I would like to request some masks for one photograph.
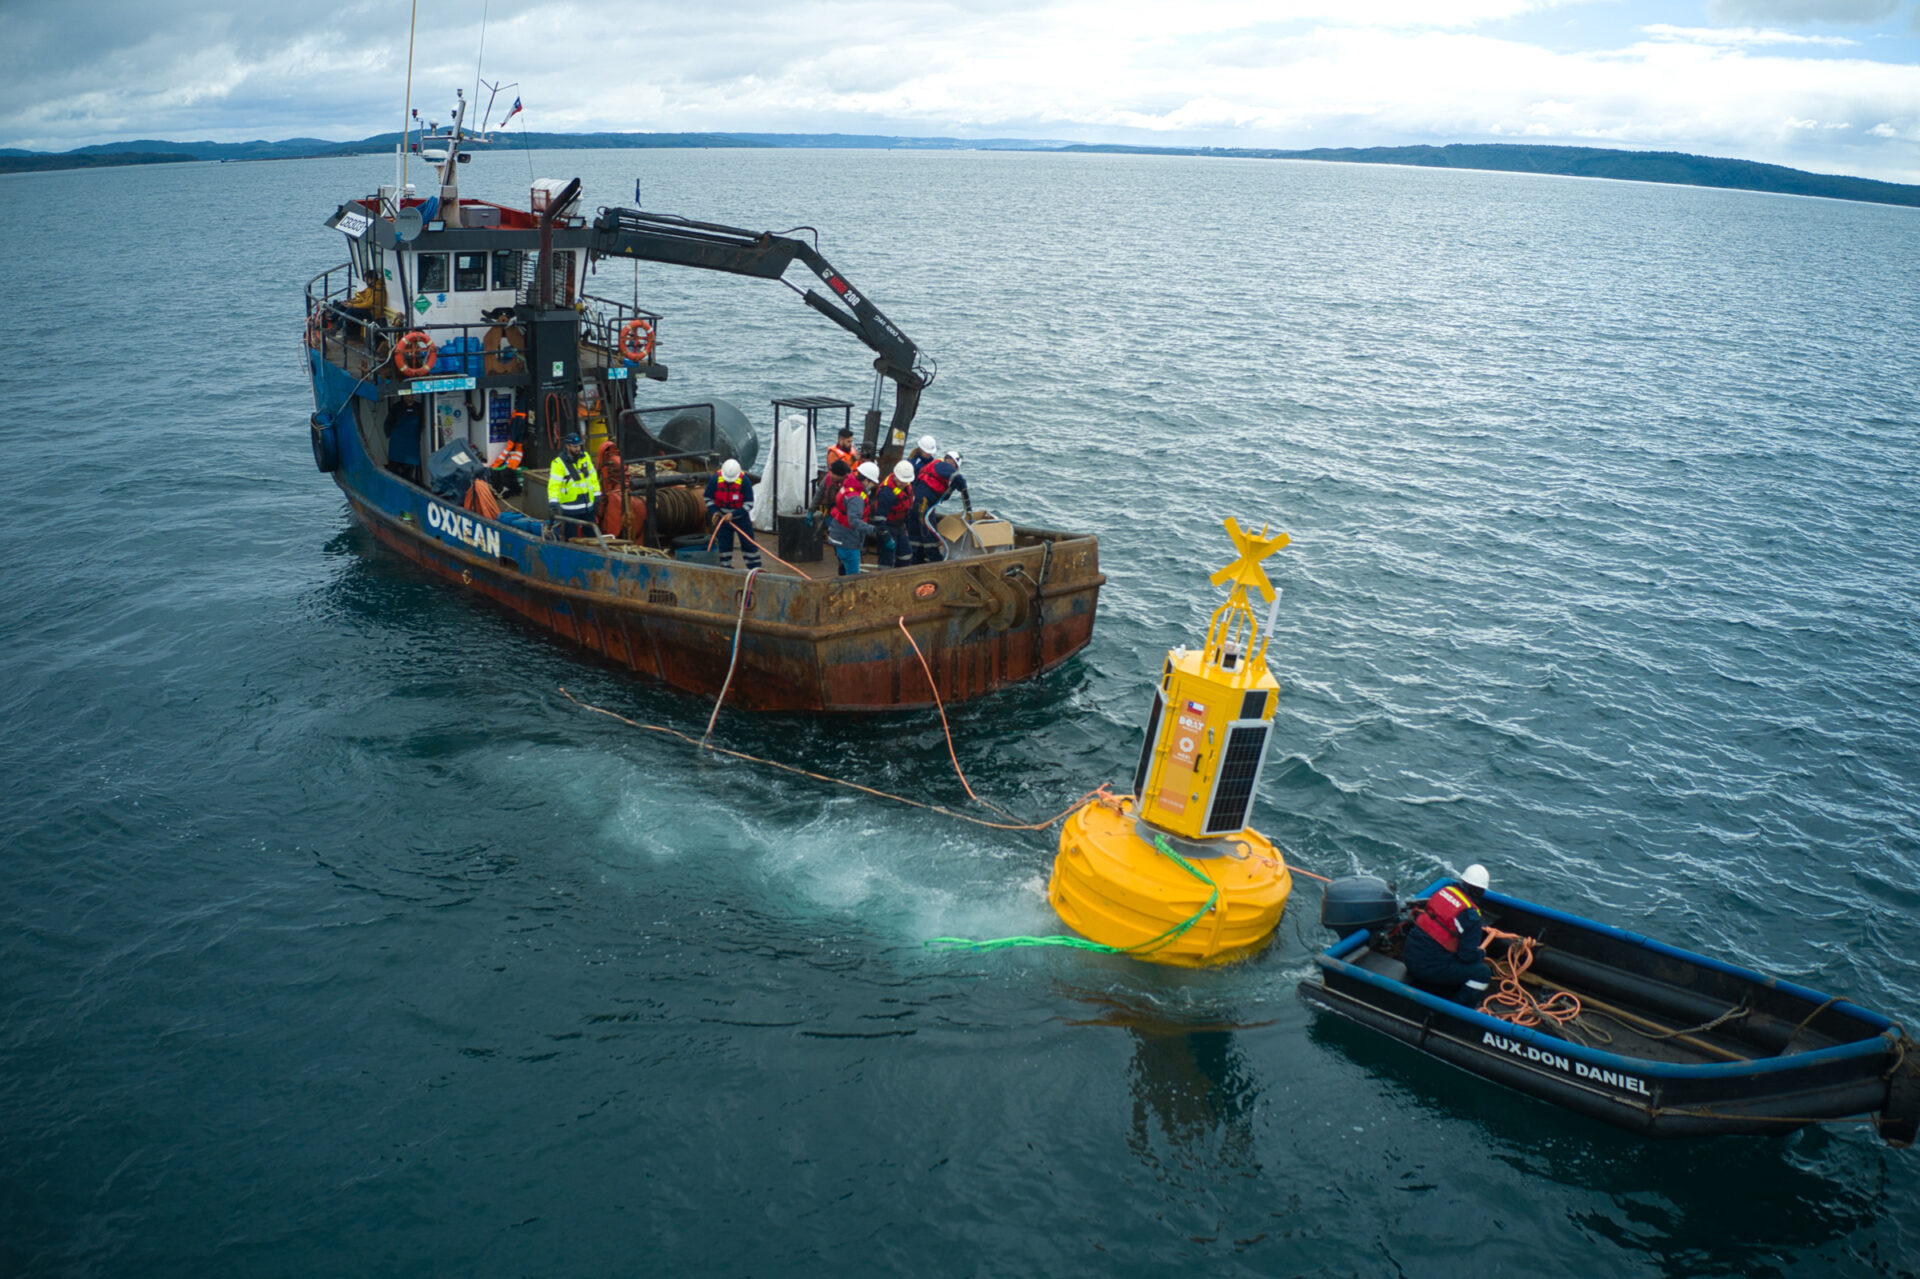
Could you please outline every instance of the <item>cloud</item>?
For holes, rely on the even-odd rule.
[[[1732,46],[1796,45],[1841,47],[1856,45],[1856,41],[1846,37],[1802,34],[1771,29],[1739,28],[1687,28],[1656,24],[1642,28],[1643,33],[1654,38],[1682,40],[1698,43]]]
[[[1817,22],[1863,24],[1881,21],[1899,10],[1901,0],[1712,0],[1708,10],[1715,20],[1739,22],[1779,22],[1794,23]]]
[[[1920,177],[1920,67],[1866,58],[1843,38],[1766,28],[1649,26],[1621,46],[1553,49],[1522,38],[1545,0],[1192,0],[1174,11],[1148,0],[750,0],[670,11],[603,0],[495,0],[487,35],[487,75],[517,82],[529,129],[892,133],[1288,147],[1521,139],[1687,150],[1908,180]],[[361,137],[400,125],[407,33],[384,5],[242,7],[230,0],[181,7],[110,3],[108,26],[83,39],[48,0],[9,0],[21,13],[0,56],[0,144],[50,149],[118,138]],[[474,5],[422,0],[413,103],[441,119],[456,87],[472,88],[479,27]]]

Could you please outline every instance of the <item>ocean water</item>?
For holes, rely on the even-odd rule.
[[[926,937],[1049,932],[1047,835],[1003,835],[688,749],[582,711],[559,693],[697,733],[709,707],[635,681],[379,553],[309,459],[299,337],[302,282],[344,255],[322,218],[389,172],[376,158],[57,173],[0,178],[7,304],[0,312],[0,430],[16,480],[0,539],[0,760],[12,782],[0,839],[0,1273],[34,1275],[1168,1274],[1895,1275],[1920,1271],[1920,1153],[1887,1149],[1860,1123],[1771,1138],[1653,1145],[1472,1079],[1303,1008],[1319,892],[1303,881],[1274,947],[1252,963],[1192,974],[1073,951],[929,953]],[[531,176],[583,176],[589,199],[779,230],[798,224],[941,365],[920,421],[965,449],[978,502],[1024,520],[1096,531],[1109,580],[1091,648],[1045,680],[951,711],[958,754],[979,793],[1036,817],[1129,772],[1160,653],[1201,633],[1230,516],[1289,530],[1273,659],[1284,693],[1254,822],[1312,871],[1380,873],[1406,890],[1477,859],[1502,888],[1920,1019],[1920,504],[1915,503],[1920,267],[1915,210],[1762,195],[1499,174],[1227,160],[1047,155],[688,151],[483,154],[463,173],[470,193],[517,199]],[[594,286],[661,309],[671,403],[723,394],[765,421],[775,393],[867,396],[867,352],[768,283],[609,265]],[[964,801],[933,716],[774,720],[722,713],[721,744],[947,804]]]

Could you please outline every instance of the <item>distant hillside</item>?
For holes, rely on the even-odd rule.
[[[34,153],[10,150],[0,153],[0,173],[105,167],[127,165],[191,162],[199,158],[189,153],[130,151],[107,155]]]
[[[1000,138],[992,139],[920,138],[885,135],[736,133],[728,136],[759,146],[775,148],[888,149],[933,150],[1007,150],[1030,151],[1058,150],[1071,146],[1067,142]]]
[[[1670,152],[1642,152],[1583,147],[1503,144],[1353,148],[1280,149],[1151,147],[1006,139],[920,138],[857,134],[603,132],[579,134],[501,131],[493,145],[475,151],[688,148],[821,148],[919,150],[1006,150],[1336,161],[1552,174],[1770,192],[1920,207],[1920,186],[1814,173],[1775,165]],[[229,143],[140,140],[96,145],[56,154],[0,149],[0,172],[207,160],[271,160],[388,153],[401,135],[389,132],[352,142],[307,138]]]
[[[365,154],[390,153],[401,137],[398,133],[386,133],[355,141],[336,141],[310,138],[232,143],[135,141],[110,143],[81,148],[65,154],[72,157],[108,157],[159,151],[181,152],[202,160],[275,160]],[[708,147],[760,147],[772,144],[745,140],[730,135],[677,133],[602,133],[570,134],[510,131],[496,132],[493,146],[473,145],[472,150],[483,153],[488,150],[614,149]]]
[[[1440,147],[1425,146],[1291,150],[1226,148],[1152,148],[1114,145],[1073,145],[1060,149],[1077,152],[1219,156],[1231,158],[1318,160],[1553,174],[1791,194],[1920,207],[1920,187],[1852,177],[1817,174],[1776,165],[1671,152],[1640,152],[1595,148],[1513,144],[1454,144]]]
[[[296,138],[275,142],[261,140],[237,143],[191,142],[174,142],[145,139],[83,147],[65,154],[76,157],[99,157],[106,162],[117,162],[112,158],[132,153],[184,153],[199,160],[243,160],[305,157],[338,151],[342,143],[310,138]]]

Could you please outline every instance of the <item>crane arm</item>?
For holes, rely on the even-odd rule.
[[[780,281],[797,259],[825,285],[828,293],[792,285],[806,304],[862,341],[876,353],[875,370],[895,384],[895,403],[887,447],[904,438],[917,409],[920,394],[933,380],[938,367],[806,240],[622,208],[604,209],[594,223],[593,251],[599,255],[674,264]],[[867,415],[866,447],[871,451],[879,444],[877,407]]]

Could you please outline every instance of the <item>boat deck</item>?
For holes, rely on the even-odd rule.
[[[1562,1025],[1547,1022],[1533,1028],[1539,1033],[1635,1059],[1683,1065],[1749,1061],[1813,1051],[1846,1042],[1806,1029],[1780,1051],[1756,1043],[1738,1033],[1746,1016],[1736,1010],[1700,1017],[1699,1011],[1652,1004],[1609,990],[1597,990],[1594,983],[1580,981],[1572,965],[1542,948],[1525,980],[1535,997],[1544,1000],[1557,991],[1568,991],[1582,1001],[1581,1015]],[[1407,982],[1407,971],[1402,961],[1369,948],[1354,959],[1356,966],[1396,981]]]

